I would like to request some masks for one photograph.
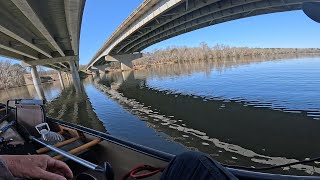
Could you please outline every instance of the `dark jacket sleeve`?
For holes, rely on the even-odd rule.
[[[0,159],[0,180],[13,180],[15,179],[9,170],[6,164],[3,160]]]

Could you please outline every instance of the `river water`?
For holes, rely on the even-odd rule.
[[[58,82],[43,85],[48,102],[47,107],[47,115],[56,118],[79,124],[102,131],[106,131],[112,135],[150,147],[175,154],[188,150],[196,150],[208,153],[215,159],[224,164],[257,167],[282,164],[319,156],[320,144],[318,140],[320,136],[320,56],[293,56],[291,57],[281,57],[246,59],[230,59],[206,61],[199,63],[189,63],[155,66],[139,71],[111,73],[87,78],[82,83],[82,93],[77,93],[71,84],[66,81],[64,90]],[[291,174],[320,174],[320,161],[303,165],[298,165],[273,171],[278,173]],[[38,98],[36,92],[32,86],[1,91],[0,103],[10,98]]]

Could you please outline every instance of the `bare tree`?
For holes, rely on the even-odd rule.
[[[232,47],[225,45],[221,44],[217,44],[210,48],[206,42],[201,42],[199,47],[190,48],[184,47],[170,47],[163,49],[157,49],[150,53],[146,53],[144,57],[137,60],[133,61],[133,66],[144,66],[160,64],[173,63],[195,62],[200,61],[219,60],[223,58],[239,58],[248,56],[255,57],[265,57],[273,55],[290,54],[315,53],[320,53],[320,48],[259,48],[237,47]]]
[[[20,86],[25,84],[24,77],[25,69],[19,64],[12,64],[10,61],[6,60],[4,61],[0,61],[0,89],[6,89],[8,88]]]

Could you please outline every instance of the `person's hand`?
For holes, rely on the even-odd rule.
[[[46,155],[1,155],[0,158],[5,161],[11,173],[16,177],[27,178],[32,179],[55,180],[64,180],[73,178],[73,174],[69,167],[63,162],[52,158]]]

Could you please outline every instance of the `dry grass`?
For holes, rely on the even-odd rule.
[[[259,48],[237,47],[232,47],[225,45],[218,44],[210,48],[206,43],[201,43],[199,47],[190,48],[186,47],[172,47],[164,49],[156,50],[150,53],[146,53],[145,56],[137,60],[133,61],[133,65],[137,68],[140,66],[154,65],[159,64],[182,63],[191,61],[195,62],[200,61],[207,61],[216,59],[231,58],[238,58],[250,56],[253,57],[266,57],[274,55],[294,54],[315,53],[320,53],[320,49],[318,48],[271,48]]]

